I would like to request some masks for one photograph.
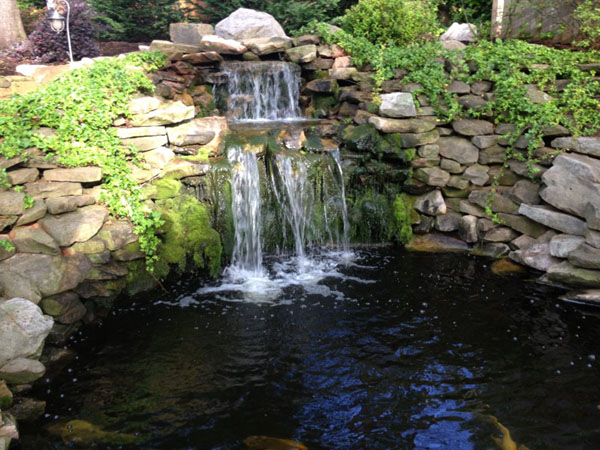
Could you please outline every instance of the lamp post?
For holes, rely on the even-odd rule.
[[[70,11],[70,5],[67,0],[47,0],[48,18],[51,27],[57,34],[64,30],[66,24],[66,29],[68,46],[70,62],[73,63],[73,57],[69,27]],[[64,12],[65,8],[67,14],[65,19]],[[59,11],[59,5],[62,5],[61,11]]]

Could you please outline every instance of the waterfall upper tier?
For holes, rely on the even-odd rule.
[[[228,79],[225,89],[218,93],[219,99],[225,101],[229,117],[234,120],[247,121],[296,120],[301,118],[299,103],[300,87],[300,67],[293,63],[277,61],[263,61],[259,62],[224,62],[221,66],[221,71],[226,74]]]

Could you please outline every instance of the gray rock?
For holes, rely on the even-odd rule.
[[[54,239],[39,227],[35,226],[28,227],[19,227],[11,232],[11,239],[18,252],[23,253],[38,253],[52,255],[56,255],[60,253],[60,249]]]
[[[175,153],[168,148],[162,147],[157,149],[147,152],[143,155],[144,159],[153,169],[157,169],[161,170],[175,157]]]
[[[469,185],[469,182],[463,178],[459,176],[453,175],[448,182],[447,186],[450,187],[463,191],[467,189]]]
[[[474,243],[478,241],[477,221],[477,217],[470,215],[466,215],[461,218],[459,222],[459,228],[458,230],[460,238],[464,241],[468,243]]]
[[[54,182],[38,181],[38,182],[26,184],[24,190],[28,194],[36,199],[42,199],[76,195],[82,195],[82,187],[80,183],[62,182]]]
[[[478,219],[477,223],[477,227],[478,235],[481,237],[486,234],[486,233],[499,227],[499,225],[493,222],[493,221],[486,217],[483,217]]]
[[[379,111],[381,115],[394,118],[413,117],[417,115],[416,109],[412,94],[404,92],[397,92],[393,93],[380,95],[382,102]]]
[[[198,118],[177,126],[168,128],[167,133],[171,144],[179,146],[190,145],[205,145],[212,141],[217,134],[220,136],[228,127],[225,117],[211,117],[209,118]]]
[[[16,223],[18,216],[3,216],[5,217],[0,216],[0,231],[2,231],[6,228],[9,228]]]
[[[418,148],[417,151],[418,155],[424,158],[438,158],[439,154],[439,146],[430,144],[431,145],[425,145]]]
[[[169,54],[195,53],[200,51],[200,47],[197,45],[184,44],[161,40],[153,40],[150,45],[150,51],[160,51]]]
[[[42,311],[37,305],[30,301],[22,298],[14,298],[7,301],[0,303],[0,341],[2,344],[0,347],[0,367],[14,359],[32,356],[38,352],[51,329],[53,325],[53,320],[49,317],[43,315]]]
[[[441,42],[442,47],[447,50],[454,51],[460,51],[464,50],[467,46],[463,43],[457,40],[445,40]]]
[[[459,174],[463,172],[464,172],[465,168],[457,162],[446,158],[442,158],[440,164],[441,169],[445,170],[450,173],[453,174]],[[439,149],[438,152],[439,154]]]
[[[456,133],[463,135],[468,136],[490,135],[494,133],[494,125],[490,122],[483,120],[465,119],[460,120],[452,121],[452,126]]]
[[[476,136],[472,137],[471,142],[479,148],[483,149],[494,146],[498,144],[499,136],[495,135],[485,135],[481,136]]]
[[[434,216],[446,214],[447,208],[442,195],[440,191],[435,190],[420,196],[415,200],[414,207],[417,211],[427,215]]]
[[[559,209],[584,217],[589,203],[594,209],[600,209],[600,160],[586,156],[575,154],[561,154],[555,158],[553,166],[544,175],[542,179],[546,186],[540,193],[541,198]]]
[[[25,384],[30,383],[42,377],[45,372],[45,366],[38,361],[24,358],[17,358],[3,365],[0,369],[0,379],[4,379],[9,384]]]
[[[587,228],[586,228],[584,236],[587,243],[593,247],[600,249],[600,232]]]
[[[281,53],[292,47],[292,43],[289,38],[275,37],[263,38],[247,39],[242,42],[252,52],[260,56],[276,53]]]
[[[12,170],[7,173],[8,181],[13,185],[21,185],[27,183],[35,182],[39,177],[39,170],[35,168],[24,168],[22,169]]]
[[[546,227],[523,216],[503,213],[499,213],[498,216],[501,221],[506,225],[515,230],[519,232],[532,237],[537,238],[541,236],[547,231]]]
[[[8,250],[6,247],[0,246],[0,261],[4,260],[14,255],[16,251],[14,248]],[[11,242],[8,236],[9,235],[0,235],[0,241],[6,241]]]
[[[488,171],[489,173],[489,167],[483,165],[475,164],[468,167],[463,174],[463,178],[468,180],[475,185],[480,186],[484,185],[488,182],[489,178]]]
[[[245,8],[239,8],[224,19],[217,23],[215,27],[215,32],[217,35],[227,39],[243,40],[248,39],[258,38],[287,37],[283,29],[273,16],[267,13]]]
[[[84,280],[91,267],[89,260],[86,256],[81,254],[53,255],[18,253],[10,258],[0,262],[0,287],[4,289],[5,294],[14,295],[14,293],[28,291],[30,295],[37,297],[33,301],[39,301],[41,297],[48,296],[73,289]]]
[[[219,54],[234,55],[241,55],[247,52],[249,48],[246,42],[242,43],[232,39],[228,39],[215,35],[204,35],[199,44],[200,52],[214,52]],[[253,39],[249,39],[248,42],[253,41]],[[262,40],[256,39],[257,41]]]
[[[24,202],[25,194],[20,192],[8,191],[0,192],[0,215],[19,215],[23,213],[25,209]]]
[[[539,194],[540,185],[539,185],[528,180],[519,180],[513,187],[509,193],[509,196],[514,202],[519,204],[524,203],[532,205],[539,204],[541,200]]]
[[[171,23],[169,26],[169,30],[170,40],[175,43],[198,45],[204,35],[214,34],[214,29],[212,25],[204,23]]]
[[[294,46],[300,46],[313,44],[318,45],[321,43],[321,39],[320,35],[316,34],[306,34],[301,36],[293,37],[292,39]]]
[[[151,96],[140,96],[129,100],[128,105],[128,109],[131,114],[145,114],[158,109],[162,102],[158,98]]]
[[[524,161],[510,160],[508,164],[511,170],[518,175],[523,177],[530,178],[532,175],[538,177],[542,176],[547,170],[546,168],[536,163],[532,164]]]
[[[93,205],[81,208],[74,212],[68,213],[58,216],[47,215],[39,222],[41,227],[51,236],[52,236],[61,247],[69,246],[76,242],[81,242],[86,241],[93,237],[100,229],[108,217],[108,212],[105,207]]]
[[[461,81],[455,80],[453,80],[448,86],[447,88],[448,92],[452,93],[461,94],[468,94],[472,91],[471,90],[470,86],[466,83]]]
[[[486,232],[483,236],[483,240],[486,242],[495,242],[504,243],[509,242],[515,239],[519,234],[512,229],[507,227],[498,227]]]
[[[215,65],[223,61],[224,59],[218,52],[214,51],[204,51],[202,52],[187,54],[182,57],[182,60],[189,63],[193,65]],[[258,56],[250,52],[243,53],[243,59],[246,60],[256,61],[261,59]],[[206,43],[202,45],[206,46]]]
[[[523,235],[510,242],[510,244],[511,248],[519,250],[524,250],[530,247],[536,243],[536,240],[532,237],[525,235]]]
[[[307,83],[306,88],[307,90],[318,93],[335,93],[339,89],[338,85],[337,80],[329,79],[317,79]]]
[[[450,159],[452,159],[464,165],[468,165],[476,163],[479,157],[479,150],[466,139],[458,137],[442,137],[437,143],[440,149],[440,155]]]
[[[493,145],[484,149],[480,150],[479,155],[479,164],[485,164],[504,163],[506,156],[506,149],[499,145]]]
[[[569,149],[579,153],[593,156],[600,157],[600,137],[581,137],[577,138],[569,137],[562,137],[552,140],[551,147],[559,149]]]
[[[510,253],[508,257],[521,264],[526,265],[535,269],[546,272],[560,263],[559,259],[553,257],[550,253],[550,246],[548,242],[538,242],[524,250],[518,250]]]
[[[481,248],[480,253],[484,256],[495,258],[501,258],[505,257],[510,254],[511,249],[507,244],[494,242],[489,242],[484,244]]]
[[[585,222],[577,218],[545,206],[540,206],[521,204],[518,210],[519,214],[523,215],[537,222],[564,233],[567,234],[583,236],[585,231]]]
[[[552,256],[559,258],[568,258],[569,254],[582,244],[586,240],[580,236],[567,235],[563,234],[560,234],[553,237],[550,242],[550,252]]]
[[[461,200],[459,205],[459,209],[461,213],[478,217],[487,217],[487,215],[484,208],[481,207],[472,203],[467,200]]]
[[[488,102],[482,98],[478,96],[470,94],[472,95],[466,95],[458,98],[457,102],[466,108],[471,109],[476,111],[485,107]]]
[[[86,308],[80,300],[78,295],[72,292],[65,292],[67,293],[60,294],[43,299],[40,303],[40,306],[46,314],[53,316],[56,322],[64,324],[72,324],[82,319],[86,313]]]
[[[411,148],[424,145],[432,144],[436,143],[439,139],[439,135],[438,131],[434,129],[434,130],[428,132],[422,133],[405,133],[401,135],[402,146],[405,148]]]
[[[490,207],[492,212],[499,213],[515,214],[520,207],[502,193],[496,192],[495,193],[488,189],[484,189],[471,192],[468,198],[470,202],[474,203],[483,208]]]
[[[317,47],[313,44],[294,47],[289,49],[285,52],[288,59],[295,63],[308,63],[314,61],[317,57]]]
[[[488,81],[476,81],[471,84],[471,92],[476,95],[482,95],[490,91],[492,87],[492,83]]]
[[[526,95],[534,104],[543,104],[548,102],[553,99],[553,98],[544,92],[539,89],[536,85],[526,85],[527,92]]]
[[[471,42],[475,40],[475,34],[477,33],[477,29],[475,25],[466,23],[458,23],[454,22],[440,37],[439,40],[442,41],[454,40],[464,42]]]
[[[135,127],[154,126],[173,124],[182,122],[194,118],[195,112],[194,106],[187,106],[180,101],[162,103],[159,108],[144,114],[137,114],[132,116],[131,121],[131,125]]]
[[[548,271],[547,275],[550,280],[553,281],[569,285],[596,288],[600,288],[600,271],[593,270],[576,267],[566,261],[562,263],[551,267]]]
[[[444,187],[448,182],[450,177],[449,173],[436,167],[429,168],[423,168],[416,170],[414,174],[414,178],[423,182],[431,186]]]
[[[434,221],[434,217],[431,217],[422,215],[421,217],[420,215],[420,222],[417,224],[413,226],[413,232],[416,234],[424,234],[428,233],[433,229]]]
[[[545,137],[563,136],[567,136],[571,134],[570,133],[569,129],[561,125],[551,125],[553,126],[548,126],[543,128],[543,133]]]
[[[571,291],[564,295],[559,298],[570,302],[583,303],[588,303],[594,305],[600,305],[600,289],[589,289],[587,290],[575,291]]]
[[[50,214],[61,214],[74,211],[81,207],[95,204],[96,200],[94,196],[90,195],[83,195],[79,196],[71,196],[52,198],[47,199],[46,202],[47,209]]]
[[[436,216],[435,219],[434,226],[436,230],[444,232],[450,232],[458,230],[460,221],[462,217],[462,215],[456,212],[450,211],[445,214]]]
[[[20,226],[29,224],[37,221],[45,216],[47,212],[46,202],[42,199],[36,199],[33,206],[31,208],[25,209],[24,213],[20,216],[16,223],[16,226]]]
[[[368,121],[370,124],[374,125],[376,129],[384,133],[423,133],[431,131],[435,129],[436,125],[435,121],[424,119],[397,119],[385,118],[377,116],[371,116]]]
[[[151,150],[167,145],[168,141],[167,136],[161,135],[163,136],[151,136],[128,138],[122,140],[122,144],[126,146],[134,146],[138,151],[142,152]]]
[[[568,258],[569,262],[574,266],[589,269],[600,269],[600,250],[587,244],[588,243],[583,243],[575,249],[569,253]]]

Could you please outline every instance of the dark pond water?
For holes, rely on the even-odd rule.
[[[22,429],[21,449],[65,448],[60,437],[47,433],[46,427],[75,419],[88,421],[105,431],[137,436],[123,448],[158,449],[239,449],[249,435],[263,435],[298,440],[311,449],[494,449],[504,425],[514,440],[530,449],[600,449],[600,379],[599,375],[600,317],[597,311],[559,302],[558,291],[515,277],[499,277],[491,273],[489,260],[466,256],[409,254],[390,249],[361,251],[352,264],[327,267],[320,282],[306,278],[303,286],[280,282],[277,294],[264,298],[223,291],[197,294],[198,283],[191,279],[169,287],[170,295],[155,293],[118,309],[101,327],[84,329],[70,345],[80,354],[61,374],[37,390],[48,401],[47,418]],[[118,448],[98,441],[97,448]]]

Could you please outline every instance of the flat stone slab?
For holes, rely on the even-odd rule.
[[[164,125],[179,123],[194,118],[195,112],[194,106],[187,106],[181,101],[163,103],[159,108],[144,114],[136,115],[132,116],[131,121],[131,126],[138,127]]]
[[[560,297],[561,299],[569,302],[580,303],[588,304],[596,306],[600,306],[600,289],[586,289],[588,290],[571,291],[564,295]]]
[[[548,278],[553,281],[569,285],[596,288],[600,288],[600,271],[575,267],[567,261],[550,268],[547,274]]]
[[[45,170],[43,177],[43,181],[60,182],[67,182],[90,183],[102,181],[103,173],[101,167],[77,167],[75,168],[55,169]]]
[[[454,160],[463,165],[470,165],[478,162],[479,156],[479,149],[468,140],[460,137],[441,137],[437,143],[440,149],[440,156]]]
[[[410,251],[441,253],[452,252],[450,253],[461,252],[467,252],[471,249],[468,244],[462,240],[445,235],[437,234],[427,234],[423,235],[417,235],[404,247]]]
[[[575,152],[593,156],[600,157],[600,137],[581,137],[577,138],[571,137],[562,137],[555,139],[551,143],[551,147],[559,149],[569,149],[575,151]]]
[[[81,242],[86,241],[93,237],[100,229],[108,217],[108,212],[105,207],[97,205],[82,207],[76,211],[60,215],[61,216],[48,215],[39,222],[40,226],[50,235],[52,236],[61,247],[69,246],[76,242]]]
[[[215,35],[206,35],[200,40],[199,47],[201,52],[214,52],[219,54],[240,55],[246,53],[248,49],[247,46],[241,43],[236,40],[228,39]]]
[[[385,118],[377,116],[370,116],[367,122],[371,124],[378,130],[384,133],[424,133],[432,130],[436,128],[436,124],[434,120],[420,119],[399,119]]]
[[[51,198],[74,195],[82,195],[83,189],[80,183],[64,182],[56,182],[38,181],[38,182],[26,184],[24,190],[28,194],[37,199],[42,199]]]
[[[413,117],[417,115],[417,113],[412,94],[404,92],[394,92],[396,93],[385,94],[381,95],[381,104],[379,111],[381,115],[394,118]]]
[[[568,258],[569,254],[579,247],[585,240],[583,237],[570,235],[561,234],[553,237],[550,242],[550,251],[553,256],[560,258]]]
[[[6,363],[4,366],[0,367],[0,379],[4,379],[9,384],[28,384],[42,377],[45,372],[45,367],[41,362],[24,358],[19,358]]]
[[[583,236],[586,228],[585,222],[571,215],[558,211],[546,206],[521,204],[519,208],[518,213],[527,217],[532,220],[569,235]]]

